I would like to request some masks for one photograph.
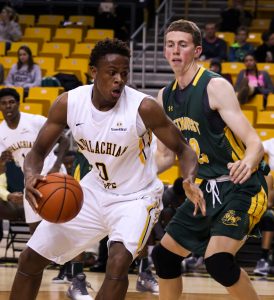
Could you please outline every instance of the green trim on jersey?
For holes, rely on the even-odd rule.
[[[78,181],[80,181],[92,168],[88,161],[85,157],[81,152],[77,151],[74,162],[73,161],[72,171],[73,177]]]
[[[163,106],[167,114],[181,131],[197,155],[199,164],[198,177],[204,179],[216,178],[223,175],[228,175],[229,171],[227,167],[228,163],[241,159],[244,155],[245,148],[241,140],[227,127],[220,133],[216,133],[212,130],[209,122],[205,115],[204,108],[204,99],[207,95],[207,85],[212,78],[220,77],[219,75],[201,67],[195,76],[193,81],[185,89],[183,99],[175,95],[180,89],[176,80],[171,83],[164,89],[163,96]]]

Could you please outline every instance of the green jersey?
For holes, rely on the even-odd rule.
[[[185,89],[181,90],[176,80],[171,83],[164,89],[163,98],[163,106],[167,114],[181,131],[188,142],[197,155],[199,164],[198,177],[202,179],[213,179],[230,173],[227,167],[228,162],[233,162],[243,158],[245,148],[242,142],[226,125],[217,112],[210,109],[208,103],[207,86],[210,80],[215,77],[220,77],[215,73],[211,72],[201,67],[190,84]],[[215,128],[216,120],[219,125]]]

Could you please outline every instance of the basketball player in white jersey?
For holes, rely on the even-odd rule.
[[[0,160],[0,165],[2,165],[2,173],[4,169],[3,166],[7,161],[12,160],[23,169],[24,160],[27,154],[31,149],[38,134],[40,129],[44,124],[46,120],[45,116],[24,113],[19,111],[19,103],[20,97],[16,90],[12,88],[4,88],[0,90],[0,110],[4,116],[4,120],[0,125],[0,151],[1,155]],[[59,170],[66,173],[65,167],[61,165],[63,157],[69,145],[67,139],[62,136],[59,140],[60,145],[57,158],[53,152],[50,152],[44,163],[42,174],[44,175],[51,172],[58,172]],[[29,223],[30,231],[32,234],[41,220],[41,217],[36,213],[33,210],[26,199],[23,200],[24,206],[26,224]]]
[[[152,132],[169,148],[178,156],[187,195],[196,206],[204,210],[204,199],[200,190],[194,183],[197,167],[197,158],[195,153],[186,143],[184,138],[174,124],[167,117],[155,100],[140,92],[126,86],[129,70],[130,53],[127,44],[116,39],[112,40],[107,39],[97,43],[91,53],[90,60],[91,75],[94,79],[94,84],[79,87],[59,96],[51,108],[48,119],[41,131],[32,149],[25,159],[24,167],[26,182],[26,197],[35,211],[40,193],[35,188],[36,182],[44,180],[40,173],[44,159],[67,124],[68,124],[79,147],[93,168],[80,182],[84,195],[84,203],[81,211],[73,220],[62,224],[53,224],[43,220],[28,243],[28,247],[22,253],[10,296],[11,300],[32,300],[36,298],[41,282],[43,270],[52,260],[61,265],[71,259],[105,236],[109,236],[109,254],[104,281],[95,299],[124,300],[128,285],[128,269],[133,259],[137,257],[145,243],[160,213],[163,185],[156,175],[156,170],[150,145]]]

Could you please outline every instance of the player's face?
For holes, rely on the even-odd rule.
[[[192,35],[189,33],[178,31],[172,31],[167,33],[165,40],[164,54],[171,67],[175,73],[187,71],[190,66],[192,65],[195,60],[199,58],[202,50],[201,46],[194,46]]]
[[[96,67],[91,68],[92,77],[94,78],[94,88],[93,101],[94,105],[98,104],[99,107],[108,109],[112,107],[116,104],[120,97],[126,83],[127,83],[129,71],[129,58],[118,54],[107,54],[105,57],[101,58]]]
[[[13,96],[3,96],[0,100],[0,110],[2,113],[6,121],[11,121],[15,119],[16,119],[19,114],[19,102],[16,101]]]

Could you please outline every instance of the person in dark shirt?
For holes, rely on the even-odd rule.
[[[271,32],[267,31],[269,32],[264,32],[262,35],[263,44],[259,45],[255,51],[255,57],[257,62],[264,62],[273,63],[274,61],[274,32]]]
[[[234,0],[232,6],[233,7],[228,8],[221,13],[221,16],[220,31],[226,32],[236,32],[237,28],[240,26],[250,26],[252,20],[252,16],[250,12],[246,11],[244,8],[244,1],[240,0]]]
[[[216,25],[213,23],[208,23],[205,25],[204,36],[202,40],[202,45],[203,49],[202,54],[200,58],[201,60],[216,59],[216,58],[220,60],[220,61],[227,60],[227,46],[226,42],[222,39],[218,38],[216,35]]]

